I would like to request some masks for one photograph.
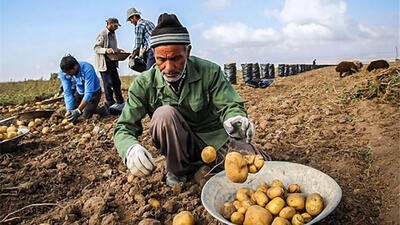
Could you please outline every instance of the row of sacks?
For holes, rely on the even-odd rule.
[[[320,66],[308,64],[290,64],[292,65],[286,64],[279,64],[278,67],[278,76],[282,77],[296,75],[296,74],[308,71],[315,69],[320,68]]]
[[[275,76],[275,69],[274,64],[268,64],[270,63],[265,64],[251,63],[245,63],[241,65],[243,78],[243,82],[249,86],[256,88],[265,88],[272,84],[274,80]],[[225,75],[228,81],[233,84],[237,84],[236,67],[236,63],[224,63],[224,69]]]

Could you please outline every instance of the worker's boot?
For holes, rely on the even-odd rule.
[[[179,177],[170,172],[168,172],[166,176],[166,184],[171,187],[175,186],[177,183],[181,182],[185,182],[187,181],[187,177],[185,176],[183,176]]]

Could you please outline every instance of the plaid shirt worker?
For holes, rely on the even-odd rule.
[[[151,21],[147,20],[140,18],[142,19],[139,19],[136,26],[135,27],[135,42],[134,51],[142,46],[147,51],[150,47],[150,39],[151,33],[155,27],[155,26]]]

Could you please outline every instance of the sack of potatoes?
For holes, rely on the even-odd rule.
[[[301,225],[310,222],[313,218],[321,213],[324,208],[323,198],[317,193],[313,193],[307,196],[307,195],[301,192],[301,187],[297,184],[291,184],[286,188],[281,181],[275,179],[272,183],[268,184],[264,182],[259,185],[256,190],[245,188],[238,189],[235,195],[235,200],[231,202],[227,202],[220,208],[220,214],[226,219],[235,224],[251,225],[255,224],[262,225]]]

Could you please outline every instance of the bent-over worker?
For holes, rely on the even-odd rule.
[[[124,162],[133,174],[137,176],[150,175],[155,166],[152,156],[148,150],[139,143],[138,138],[143,132],[141,120],[147,114],[151,117],[150,126],[150,132],[153,144],[161,154],[166,156],[167,184],[172,186],[179,182],[185,182],[187,177],[196,169],[195,163],[201,160],[201,152],[204,147],[209,145],[217,149],[218,157],[215,163],[221,162],[227,152],[227,146],[259,154],[263,154],[249,144],[254,134],[253,124],[248,119],[243,100],[226,79],[220,67],[215,63],[190,55],[191,48],[189,34],[186,28],[182,26],[175,14],[163,14],[159,17],[157,26],[151,34],[151,45],[155,53],[156,64],[136,78],[129,89],[128,99],[114,130],[114,141],[117,149]],[[229,139],[229,136],[239,140]]]

